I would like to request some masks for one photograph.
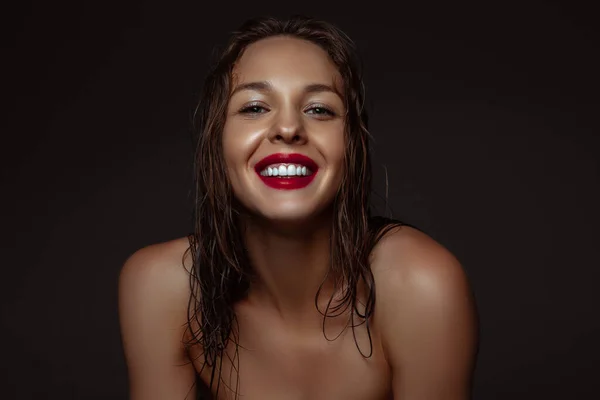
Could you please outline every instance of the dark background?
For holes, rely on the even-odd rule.
[[[385,170],[389,184],[389,203],[396,217],[420,227],[455,253],[465,267],[476,295],[481,319],[481,345],[475,381],[475,399],[591,399],[599,394],[598,243],[600,187],[598,176],[600,67],[597,22],[591,7],[559,2],[483,2],[471,4],[450,2],[403,4],[296,2],[292,5],[258,2],[235,4],[228,2],[25,2],[3,7],[3,59],[2,178],[1,372],[3,399],[126,399],[127,383],[118,326],[116,286],[119,270],[126,257],[142,246],[183,236],[191,229],[192,146],[189,117],[214,47],[247,18],[257,15],[311,14],[336,23],[356,41],[364,61],[374,147],[375,190],[385,195]]]

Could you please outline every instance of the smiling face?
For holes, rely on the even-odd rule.
[[[231,94],[223,134],[223,150],[228,174],[234,195],[243,206],[253,214],[274,221],[299,221],[316,217],[333,202],[342,180],[345,139],[345,109],[341,76],[326,52],[315,43],[291,37],[278,36],[260,40],[248,46],[234,67]],[[265,158],[275,154],[292,155],[290,159],[280,158]],[[296,177],[281,176],[283,172]]]

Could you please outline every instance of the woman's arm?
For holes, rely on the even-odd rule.
[[[403,227],[384,241],[380,252],[376,280],[378,312],[386,356],[392,368],[394,398],[405,400],[465,400],[471,397],[471,382],[477,350],[477,321],[474,301],[463,269],[454,256],[426,235],[410,228]]]
[[[195,368],[186,355],[182,342],[184,336],[189,292],[189,284],[188,277],[181,263],[182,258],[181,241],[171,241],[150,246],[137,251],[125,263],[120,275],[119,284],[119,312],[122,338],[129,376],[130,398],[134,400],[170,399],[179,400],[195,398]]]

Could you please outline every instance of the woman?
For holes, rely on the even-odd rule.
[[[297,16],[287,21],[265,18],[248,21],[236,32],[208,77],[196,115],[200,134],[197,151],[197,194],[195,233],[187,237],[139,249],[125,262],[120,279],[120,317],[132,399],[193,399],[204,385],[219,399],[458,399],[468,399],[476,349],[476,318],[468,284],[460,264],[446,249],[415,228],[369,216],[370,169],[364,91],[353,43],[333,25]]]

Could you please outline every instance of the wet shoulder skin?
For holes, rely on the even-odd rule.
[[[375,248],[372,255],[372,268],[375,278],[377,294],[375,317],[377,328],[381,333],[382,346],[392,374],[393,399],[464,400],[470,398],[471,384],[477,349],[477,320],[474,301],[465,272],[456,258],[446,249],[427,235],[411,227],[405,226],[391,230]]]
[[[367,362],[358,352],[351,333],[323,346],[322,332],[317,332],[300,346],[292,347],[292,338],[274,328],[260,335],[247,335],[247,341],[255,350],[241,357],[240,383],[245,389],[247,399],[293,398],[304,399],[354,398],[359,399],[392,399],[464,400],[469,398],[476,352],[477,326],[474,303],[466,276],[460,264],[451,253],[426,235],[410,227],[399,227],[389,232],[373,250],[371,263],[376,285],[377,300],[372,328],[373,355]],[[182,264],[182,257],[188,245],[186,237],[142,248],[132,255],[124,265],[119,282],[119,310],[123,342],[129,375],[131,399],[194,399],[196,395],[195,379],[203,361],[201,357],[190,360],[183,347],[189,292],[189,276]],[[262,313],[241,307],[241,328],[265,332],[264,327],[268,320]],[[233,398],[230,391],[221,389],[219,398]],[[207,379],[206,369],[202,375],[203,380]]]

